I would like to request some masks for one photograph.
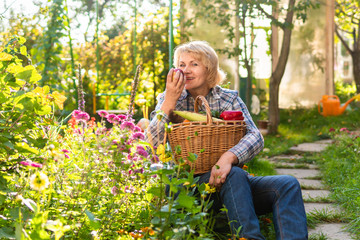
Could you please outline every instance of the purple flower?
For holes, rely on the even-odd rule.
[[[330,132],[335,132],[335,129],[334,128],[330,128],[329,131]]]
[[[142,156],[144,157],[148,157],[148,155],[149,155],[147,151],[143,150],[138,150],[137,153]]]
[[[139,168],[141,169],[135,169],[134,171],[135,173],[139,173],[143,174],[144,172],[144,168]]]
[[[113,119],[117,117],[115,114],[108,114],[106,117],[108,122],[111,123],[113,123]]]
[[[144,140],[144,138],[145,138],[143,133],[141,132],[136,132],[132,134],[131,138],[134,140]]]
[[[105,117],[109,114],[107,113],[109,112],[102,110],[98,112],[98,115],[101,117]]]
[[[66,149],[62,149],[61,151],[65,153],[70,153],[70,151]]]
[[[134,123],[130,121],[126,121],[121,124],[121,128],[122,130],[126,129],[133,130],[135,127]]]
[[[64,153],[66,154],[64,154],[65,158],[69,158],[68,159],[70,158],[68,154]]]
[[[138,154],[144,157],[147,157],[148,155],[148,153],[143,146],[139,145],[137,145],[137,150],[136,148],[137,154]]]

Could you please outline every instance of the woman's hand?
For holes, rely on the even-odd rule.
[[[232,165],[237,163],[238,161],[237,157],[231,152],[225,152],[220,158],[213,168],[212,168],[210,177],[209,181],[209,185],[213,186],[219,191],[224,183],[225,183],[226,178],[230,172]]]
[[[167,76],[166,87],[166,91],[164,101],[162,105],[161,110],[165,112],[165,114],[169,115],[175,108],[177,100],[178,100],[185,86],[186,79],[184,75],[181,71],[178,71],[174,72],[174,69],[171,69],[168,74]]]

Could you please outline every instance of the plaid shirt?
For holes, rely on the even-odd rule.
[[[220,86],[216,86],[210,90],[210,91],[206,98],[209,104],[211,110],[222,112],[226,110],[238,110],[242,111],[247,128],[247,133],[239,142],[239,143],[232,148],[227,151],[229,151],[236,155],[239,161],[239,166],[249,161],[259,153],[263,149],[264,143],[263,137],[255,125],[245,104],[238,95],[237,91],[221,88]],[[151,121],[148,128],[145,133],[146,139],[152,145],[157,146],[163,141],[165,124],[170,122],[169,116],[161,112],[162,116],[158,118],[159,112],[157,112],[161,107],[164,101],[165,91],[156,98],[158,103],[155,109],[151,114]],[[182,111],[194,111],[194,98],[185,89],[178,100],[175,109]],[[199,111],[205,111],[204,107],[200,106]]]

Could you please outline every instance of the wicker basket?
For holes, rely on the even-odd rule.
[[[186,122],[173,125],[173,129],[169,135],[169,141],[172,149],[174,150],[177,146],[181,146],[181,153],[178,154],[174,151],[176,161],[182,158],[191,166],[191,169],[195,169],[195,174],[200,174],[209,171],[216,163],[224,152],[235,146],[246,133],[246,126],[244,121],[213,121],[211,115],[211,111],[207,101],[204,96],[198,96],[195,100],[194,108],[196,113],[198,110],[198,104],[203,103],[206,110],[207,122]],[[192,163],[187,158],[189,153],[197,154],[197,159]]]

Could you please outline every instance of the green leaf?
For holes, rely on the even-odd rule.
[[[12,142],[8,141],[1,144],[11,149],[14,149],[14,146]]]
[[[160,218],[158,217],[154,217],[151,221],[152,224],[156,225],[160,223]]]
[[[155,196],[160,197],[163,195],[164,195],[160,190],[160,188],[155,186],[153,187],[150,188],[150,190],[149,188],[147,192]]]
[[[180,205],[189,209],[191,209],[193,207],[195,198],[187,195],[185,192],[181,192],[179,195],[177,200],[179,204]]]
[[[190,155],[186,158],[191,162],[194,162],[197,158],[198,157],[197,154],[191,153],[188,154]]]
[[[22,202],[24,204],[31,210],[36,213],[38,210],[37,204],[31,199],[23,199]]]
[[[15,232],[13,228],[6,227],[2,227],[0,230],[0,238],[14,239],[15,237]]]
[[[35,113],[42,116],[43,115],[45,115],[50,114],[52,109],[51,110],[51,106],[47,105],[48,106],[40,105],[36,105],[36,107],[34,109]]]
[[[88,217],[90,221],[90,225],[92,228],[92,229],[96,230],[100,229],[101,225],[101,223],[95,219],[95,215],[94,214],[87,210],[85,210],[85,212]]]
[[[25,152],[25,153],[27,152],[37,154],[40,152],[37,149],[30,147],[27,143],[23,142],[19,143],[17,143],[15,147],[15,149],[16,149],[20,152]]]
[[[26,81],[32,84],[37,82],[38,81],[42,78],[40,74],[39,75],[35,68],[35,67],[31,65],[29,65],[25,67],[21,70],[19,71],[15,74],[15,77]]]

